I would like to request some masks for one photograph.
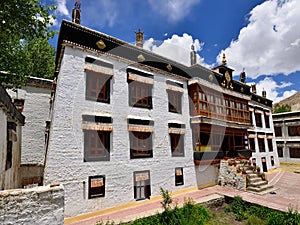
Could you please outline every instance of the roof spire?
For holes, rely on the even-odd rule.
[[[225,52],[223,52],[223,56],[222,63],[223,66],[226,66],[227,62],[225,54]]]
[[[72,11],[72,22],[77,23],[75,24],[80,24],[80,20],[81,14],[80,16],[81,11],[81,9],[80,11],[81,4],[80,0],[76,0],[75,3],[74,7]]]
[[[144,36],[144,32],[141,31],[139,27],[138,32],[134,32],[136,33],[136,46],[143,48]]]
[[[197,58],[195,48],[193,43],[191,46],[191,51],[190,55],[191,65],[193,65],[197,63]]]

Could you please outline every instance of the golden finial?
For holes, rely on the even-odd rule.
[[[224,52],[223,51],[223,55],[222,64],[224,66],[226,66],[227,62],[226,57]]]

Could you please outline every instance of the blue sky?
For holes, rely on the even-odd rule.
[[[134,44],[135,40],[135,31],[141,28],[145,35],[144,48],[178,61],[188,65],[191,44],[194,44],[198,55],[198,62],[210,68],[220,64],[220,57],[225,51],[227,59],[227,65],[235,70],[237,76],[244,68],[247,75],[247,83],[257,83],[257,88],[259,95],[263,89],[267,91],[267,97],[276,102],[293,94],[300,90],[300,12],[300,0],[294,0],[193,0],[81,0],[81,25],[88,27]],[[45,5],[54,4],[58,7],[55,13],[57,18],[52,28],[58,30],[62,19],[71,20],[71,13],[75,0],[41,0]],[[56,38],[51,42],[56,47]]]

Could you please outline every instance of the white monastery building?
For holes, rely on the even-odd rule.
[[[200,188],[216,184],[220,159],[225,157],[250,156],[252,148],[256,164],[268,170],[279,166],[274,136],[271,111],[272,101],[250,92],[251,87],[245,84],[245,73],[241,73],[241,79],[237,81],[232,79],[233,70],[228,67],[225,56],[221,65],[211,70],[196,63],[196,53],[192,48],[191,55],[191,66],[186,66],[143,49],[143,33],[139,30],[136,34],[137,41],[135,46],[115,38],[80,25],[80,10],[77,5],[73,10],[73,22],[63,21],[60,30],[57,48],[55,77],[51,105],[49,134],[46,143],[47,144],[44,175],[44,185],[56,182],[63,184],[65,191],[65,216],[68,217],[131,202],[135,200],[144,200],[160,194],[160,186],[172,192],[195,187]],[[262,125],[254,122],[254,113],[260,113]],[[268,116],[269,126],[264,123]]]

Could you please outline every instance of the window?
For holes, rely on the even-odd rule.
[[[271,156],[271,166],[274,166],[274,158],[275,157]]]
[[[262,122],[261,113],[259,113],[255,112],[255,116],[256,126],[258,127],[262,127]]]
[[[175,168],[175,186],[183,185],[184,183],[183,172],[183,168]]]
[[[85,162],[90,161],[109,161],[110,159],[110,137],[111,131],[88,130],[87,130],[84,130],[84,160]]]
[[[134,172],[134,198],[137,200],[144,200],[142,199],[150,198],[151,194],[150,177],[150,171],[141,171],[137,172]]]
[[[170,138],[171,146],[172,156],[184,156],[184,135],[180,134],[176,134],[170,133]]]
[[[283,157],[283,148],[281,147],[277,147],[278,157]]]
[[[289,148],[290,158],[300,158],[300,148],[292,147],[294,148],[290,147]]]
[[[146,158],[153,157],[152,142],[152,133],[150,132],[142,132],[132,131],[128,134],[130,134],[130,155],[131,159],[136,158]]]
[[[130,106],[148,108],[152,109],[152,85],[147,84],[138,82],[137,81],[133,81],[129,83],[129,104]]]
[[[182,112],[182,93],[180,92],[168,90],[167,92],[168,92],[169,111],[169,112],[180,113]]]
[[[291,136],[300,136],[300,126],[288,126],[288,135]]]
[[[252,152],[255,152],[255,139],[253,138],[249,138],[249,147]]]
[[[86,70],[86,98],[87,100],[91,100],[99,102],[110,103],[110,81],[112,76],[101,73],[88,70]]]
[[[6,162],[5,169],[7,170],[11,168],[12,166],[12,155],[13,141],[17,141],[16,131],[16,127],[17,127],[15,123],[11,122],[7,122],[7,138],[6,155]]]
[[[274,127],[275,131],[275,136],[277,137],[281,137],[282,135],[282,131],[281,127],[274,126],[276,127]]]
[[[265,123],[266,128],[270,128],[270,120],[269,113],[268,115],[265,111],[264,113]]]
[[[273,152],[273,143],[272,139],[267,139],[268,143],[269,152]]]
[[[90,176],[89,179],[88,184],[88,188],[89,192],[88,193],[88,198],[91,199],[91,198],[104,197],[105,195],[105,176]]]
[[[265,147],[264,138],[258,138],[259,150],[261,152],[265,152]]]

